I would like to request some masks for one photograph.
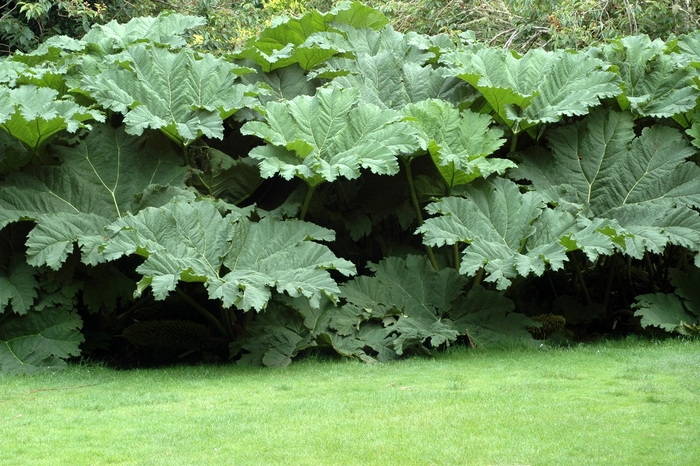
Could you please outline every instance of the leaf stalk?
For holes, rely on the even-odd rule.
[[[413,177],[411,165],[413,157],[406,158],[401,158],[402,161],[406,170],[406,174],[408,182],[410,195],[414,206],[418,223],[420,227],[424,222],[419,202],[418,201],[417,194]],[[433,251],[431,247],[427,245],[424,245],[428,257],[432,265],[436,272],[441,271]]]
[[[304,220],[312,197],[318,185],[310,185],[309,183],[309,189],[306,196],[304,201],[299,219],[303,221]]]
[[[176,293],[186,302],[197,311],[211,323],[222,336],[227,336],[227,333],[224,327],[218,319],[201,305],[180,289],[181,288],[176,288]]]

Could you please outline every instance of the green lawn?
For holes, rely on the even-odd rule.
[[[370,365],[352,361],[302,360],[283,370],[219,366],[180,367],[164,369],[117,371],[98,366],[75,365],[64,371],[30,377],[0,376],[0,465],[91,465],[114,464],[153,465],[539,465],[700,465],[700,342],[671,340],[657,343],[631,340],[552,350],[471,351],[460,349],[428,359],[413,358],[393,363]]]

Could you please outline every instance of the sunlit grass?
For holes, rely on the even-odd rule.
[[[308,358],[282,370],[218,366],[181,367],[149,370],[117,371],[98,366],[74,365],[64,372],[28,377],[7,376],[0,379],[0,464],[17,465],[29,464],[240,465],[517,465],[599,465],[700,464],[697,441],[700,430],[700,343],[674,340],[659,343],[631,341],[545,351],[523,350],[477,352],[460,349],[431,359],[413,358],[394,363],[373,365]]]

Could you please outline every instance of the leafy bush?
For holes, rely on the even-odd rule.
[[[205,26],[204,18],[172,14],[93,26],[80,40],[56,35],[28,54],[16,53],[0,63],[0,242],[0,368],[6,372],[32,372],[56,367],[74,355],[120,354],[125,363],[144,346],[172,344],[173,357],[232,358],[247,364],[284,365],[312,346],[370,362],[462,343],[472,346],[535,344],[532,335],[568,340],[592,331],[645,327],[693,334],[698,328],[697,298],[688,287],[700,265],[700,169],[697,164],[700,141],[700,31],[665,42],[637,34],[574,53],[536,48],[520,55],[467,38],[397,32],[383,14],[357,2],[276,21],[234,53],[212,54],[186,46],[194,28]]]

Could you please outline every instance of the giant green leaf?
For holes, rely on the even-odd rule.
[[[0,87],[0,127],[16,139],[27,145],[34,152],[41,151],[52,135],[64,130],[75,133],[80,127],[86,127],[85,121],[93,120],[104,121],[104,117],[100,112],[83,107],[70,100],[59,99],[57,90],[31,85],[23,85],[14,89]]]
[[[121,129],[115,130],[105,125],[98,125],[76,148],[56,147],[55,152],[63,162],[60,166],[31,167],[8,175],[0,188],[0,228],[12,222],[29,219],[37,223],[27,237],[28,260],[31,265],[45,265],[57,270],[72,251],[76,242],[81,246],[84,262],[93,265],[101,261],[96,248],[102,240],[102,231],[107,224],[131,211],[135,212],[149,205],[160,205],[176,195],[192,195],[184,191],[185,168],[181,166],[181,160],[164,142],[162,137],[150,138],[129,136]]]
[[[516,187],[503,183],[497,184],[504,184],[495,190],[484,189],[481,184],[475,186],[468,198],[445,198],[440,205],[429,205],[429,212],[439,213],[444,216],[434,219],[430,219],[417,231],[424,234],[424,243],[429,244],[448,234],[453,234],[456,241],[469,243],[460,265],[460,273],[475,275],[482,266],[488,274],[486,281],[496,281],[498,289],[505,289],[517,275],[528,276],[531,272],[541,276],[548,262],[554,269],[560,268],[565,258],[564,248],[556,243],[547,244],[532,251],[527,251],[523,246],[526,240],[535,232],[532,222],[541,213],[542,203],[534,196],[520,197]],[[478,228],[471,229],[467,226],[476,222],[483,222]],[[464,234],[459,234],[461,230],[466,230]]]
[[[442,176],[449,188],[468,183],[478,177],[487,177],[494,173],[502,174],[508,169],[516,166],[512,161],[505,159],[489,159],[485,158],[504,145],[503,131],[497,128],[490,128],[493,121],[490,116],[475,113],[467,109],[461,112],[446,101],[434,99],[406,106],[403,113],[415,120],[415,126],[421,130],[420,134]]]
[[[344,40],[337,25],[354,28],[380,28],[388,23],[387,18],[377,11],[358,2],[343,2],[327,13],[311,11],[298,18],[278,18],[271,26],[266,28],[255,38],[247,42],[243,50],[238,53],[236,57],[252,59],[266,72],[285,67],[296,63],[307,71],[343,50]]]
[[[581,249],[591,256],[614,252],[613,238],[602,233],[609,227],[608,222],[592,221],[575,213],[567,212],[560,208],[553,210],[546,206],[543,197],[536,192],[521,193],[517,185],[511,181],[503,178],[496,178],[489,181],[479,179],[466,186],[463,191],[463,197],[447,197],[425,207],[429,214],[438,215],[428,219],[416,232],[422,234],[424,243],[430,246],[441,246],[446,244],[467,243],[460,267],[460,274],[475,275],[482,267],[488,274],[486,281],[495,281],[498,289],[506,289],[515,276],[541,275],[548,264],[554,271],[561,268],[567,259],[566,252]]]
[[[31,311],[24,315],[18,315],[10,312],[0,313],[0,372],[32,374],[44,370],[54,370],[65,366],[63,359],[80,354],[79,345],[85,340],[79,330],[82,326],[82,320],[76,313],[59,308]]]
[[[362,101],[376,104],[383,108],[390,108],[399,110],[408,103],[417,102],[432,98],[450,99],[456,103],[465,99],[468,93],[462,81],[444,77],[441,72],[428,65],[422,65],[416,62],[407,61],[404,57],[396,56],[395,51],[383,51],[376,55],[358,55],[353,62],[349,74],[335,78],[334,83],[343,87],[357,89],[360,94]]]
[[[678,47],[681,53],[691,61],[696,67],[700,67],[700,30],[697,30],[688,34],[681,35],[678,39]]]
[[[698,287],[698,279],[700,279],[700,269],[696,267],[688,267],[687,271],[671,268],[669,272],[672,284],[676,287],[675,293],[656,293],[637,296],[635,302],[632,307],[636,308],[635,316],[641,316],[641,323],[642,327],[654,326],[659,327],[668,332],[675,332],[688,335],[688,330],[695,334],[700,326],[700,291]]]
[[[172,202],[160,208],[147,208],[136,214],[119,219],[107,228],[112,233],[105,242],[103,253],[107,259],[114,260],[124,255],[137,254],[145,257],[145,261],[135,270],[143,276],[137,287],[137,295],[150,286],[156,299],[164,299],[175,288],[179,281],[205,283],[211,299],[221,299],[225,307],[235,306],[240,309],[261,311],[269,300],[273,289],[293,297],[304,296],[316,307],[323,294],[337,300],[339,289],[327,270],[334,269],[346,275],[355,274],[354,266],[350,262],[337,258],[327,247],[311,240],[332,240],[334,236],[332,231],[301,221],[278,221],[268,217],[256,224],[246,219],[244,211],[234,211],[224,216],[210,201],[186,202]]]
[[[52,36],[30,53],[15,53],[8,64],[23,65],[18,76],[10,67],[3,67],[6,71],[0,70],[0,81],[10,81],[12,86],[19,84],[32,84],[57,90],[64,96],[69,89],[82,94],[80,78],[85,75],[98,75],[115,59],[109,55],[119,53],[135,43],[152,43],[177,49],[186,45],[185,31],[205,23],[204,18],[177,14],[161,14],[156,17],[133,18],[129,22],[121,24],[114,20],[104,25],[96,24],[79,40],[64,36]]]
[[[128,134],[141,135],[146,128],[159,129],[170,138],[182,145],[187,145],[202,136],[223,139],[223,121],[245,105],[255,105],[253,86],[236,83],[237,74],[246,71],[208,53],[198,57],[190,50],[184,49],[174,53],[162,48],[150,47],[138,44],[118,55],[118,60],[110,68],[95,76],[86,76],[82,85],[96,101],[105,107],[124,114],[124,121]]]
[[[448,65],[447,74],[460,77],[476,88],[485,98],[499,118],[516,132],[538,123],[549,123],[558,121],[563,116],[586,115],[591,107],[600,106],[600,99],[615,96],[621,93],[619,76],[607,70],[604,62],[587,55],[562,51],[548,52],[541,49],[532,49],[519,59],[508,50],[493,48],[485,48],[475,52],[467,51],[452,52],[443,56],[442,61]]]
[[[184,47],[187,43],[184,34],[187,30],[206,23],[205,19],[201,17],[162,13],[156,17],[136,17],[123,24],[113,20],[103,25],[97,24],[92,26],[91,30],[83,36],[82,41],[87,44],[90,50],[103,57],[107,55],[121,51],[136,42],[152,42],[174,48]]]
[[[390,108],[399,110],[408,103],[417,102],[432,98],[440,98],[458,104],[468,100],[473,91],[464,81],[451,77],[445,77],[440,69],[428,63],[436,54],[423,48],[430,45],[417,40],[415,34],[405,35],[388,26],[381,30],[365,29],[355,31],[347,35],[354,57],[332,58],[318,74],[323,77],[335,77],[334,82],[338,85],[359,90],[360,96],[363,101],[376,104],[383,108]]]
[[[623,110],[630,109],[637,116],[669,117],[696,107],[696,99],[700,96],[700,90],[694,83],[692,78],[698,75],[693,68],[687,66],[687,59],[678,54],[665,54],[665,44],[659,39],[652,41],[645,36],[630,36],[615,40],[603,49],[601,55],[604,59],[616,66],[623,81],[624,93],[617,97]]]
[[[678,130],[660,125],[644,128],[638,137],[634,133],[631,113],[599,110],[579,122],[553,129],[546,135],[552,152],[539,151],[528,155],[518,169],[518,176],[531,180],[538,190],[550,192],[560,191],[563,200],[587,206],[592,216],[613,220],[619,224],[615,234],[623,236],[626,252],[633,257],[640,258],[645,250],[660,253],[668,243],[681,245],[700,253],[700,217],[692,208],[700,205],[700,167],[687,160],[695,152]]]
[[[315,96],[299,96],[290,101],[267,103],[265,121],[248,121],[241,129],[242,134],[252,134],[267,140],[268,145],[256,147],[250,152],[250,156],[260,161],[260,169],[263,177],[271,177],[278,172],[285,180],[298,176],[314,187],[324,181],[334,181],[339,177],[354,179],[360,177],[360,168],[366,168],[377,174],[396,174],[399,170],[397,154],[414,152],[419,146],[416,130],[401,120],[401,115],[396,111],[384,110],[372,104],[360,102],[356,89],[320,88]]]

